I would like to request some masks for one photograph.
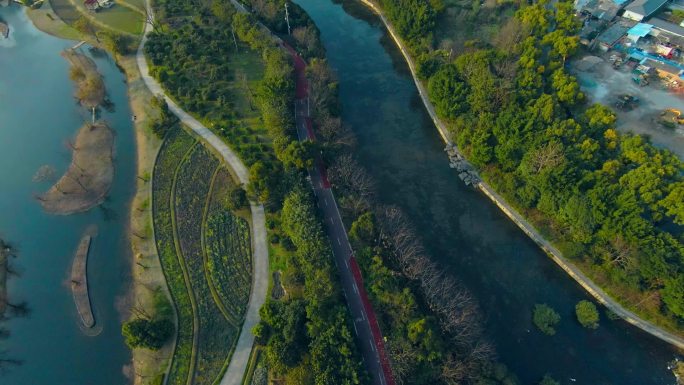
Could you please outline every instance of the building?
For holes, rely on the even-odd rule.
[[[653,29],[653,25],[644,23],[638,23],[631,28],[627,31],[627,35],[628,39],[635,43],[639,41],[639,39],[643,38],[649,35]]]
[[[634,22],[630,20],[618,20],[607,29],[600,34],[596,37],[596,42],[599,48],[604,52],[610,50],[627,32],[630,28],[634,26]]]
[[[655,69],[656,73],[662,78],[674,81],[674,80],[681,81],[682,79],[682,70],[677,67],[673,65],[668,64],[658,60],[647,58],[642,63],[642,64],[651,68]]]
[[[653,15],[659,10],[666,4],[668,0],[636,0],[626,7],[623,16],[624,17],[637,21],[641,21]]]
[[[1,39],[5,39],[9,37],[9,27],[5,22],[1,21],[0,22],[0,37]]]

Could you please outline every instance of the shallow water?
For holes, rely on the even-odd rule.
[[[608,384],[661,385],[674,383],[674,377],[665,367],[676,353],[671,347],[621,321],[609,321],[603,312],[600,328],[594,332],[584,329],[575,321],[574,306],[579,300],[589,299],[588,295],[544,254],[483,195],[463,185],[453,170],[449,169],[443,143],[420,101],[406,64],[376,17],[357,1],[294,0],[310,14],[320,29],[329,61],[339,76],[343,121],[353,128],[359,139],[357,155],[378,182],[382,202],[401,206],[413,220],[433,257],[439,260],[469,287],[478,299],[484,314],[486,334],[496,345],[501,360],[521,378],[523,384],[536,384],[545,373],[549,373],[563,384]],[[548,303],[563,316],[554,337],[543,336],[531,323],[531,310],[535,303]]]
[[[11,320],[7,325],[12,334],[8,341],[0,343],[10,357],[22,360],[23,364],[0,376],[0,384],[15,385],[67,384],[72,385],[119,385],[127,382],[122,369],[131,359],[120,333],[120,314],[116,308],[125,294],[130,278],[130,247],[126,233],[129,205],[135,186],[135,148],[131,118],[123,75],[109,57],[98,55],[94,58],[105,81],[115,111],[100,114],[116,132],[115,176],[110,195],[104,204],[85,213],[68,216],[55,216],[44,213],[33,195],[49,189],[49,182],[35,183],[31,179],[41,165],[55,166],[58,177],[67,169],[71,156],[65,143],[91,115],[77,104],[73,97],[74,87],[68,76],[68,64],[58,53],[76,43],[55,38],[35,29],[20,6],[0,8],[0,16],[10,24],[12,42],[0,45],[0,179],[0,236],[18,246],[19,256],[15,263],[23,275],[10,281],[9,294],[13,302],[27,301],[32,311],[28,318]],[[98,236],[93,240],[88,265],[88,278],[92,303],[97,325],[102,331],[97,337],[88,337],[81,331],[68,280],[72,259],[83,231],[92,223],[98,227]],[[81,50],[91,55],[85,45]]]

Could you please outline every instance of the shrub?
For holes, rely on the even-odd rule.
[[[533,311],[533,321],[536,326],[545,334],[550,335],[554,335],[556,331],[555,331],[554,327],[560,320],[560,315],[552,308],[545,304],[536,304]]]
[[[164,344],[172,335],[174,331],[174,325],[169,319],[153,320],[138,318],[123,324],[122,329],[122,334],[125,338],[126,344],[131,348],[146,348],[152,350],[159,350]]]
[[[552,378],[549,374],[545,374],[541,381],[540,380],[539,385],[560,385],[560,382],[559,382]]]
[[[581,325],[587,328],[594,329],[598,328],[599,324],[599,314],[597,309],[595,305],[591,302],[586,300],[582,300],[577,304],[575,308],[577,319]]]

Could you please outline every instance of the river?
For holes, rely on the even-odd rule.
[[[32,196],[49,188],[49,182],[35,183],[31,179],[41,165],[54,165],[58,177],[67,169],[71,156],[65,143],[89,117],[88,111],[77,105],[73,96],[74,86],[68,76],[68,64],[58,53],[75,42],[55,38],[38,31],[27,18],[23,9],[14,5],[6,8],[0,7],[0,17],[10,24],[11,32],[10,40],[0,42],[0,194],[0,235],[18,246],[19,252],[15,263],[23,275],[10,281],[9,296],[14,302],[27,301],[31,309],[30,316],[5,323],[12,333],[8,341],[0,341],[0,348],[6,350],[11,358],[20,359],[24,363],[0,375],[0,383],[10,385],[120,385],[128,382],[121,369],[130,362],[130,353],[124,344],[120,330],[121,316],[118,310],[127,291],[130,280],[130,247],[127,234],[129,204],[135,189],[135,145],[124,77],[110,57],[98,55],[94,58],[104,79],[115,110],[101,115],[116,132],[115,177],[109,197],[102,206],[81,214],[66,216],[47,215]],[[103,329],[97,337],[88,337],[81,331],[68,280],[73,257],[82,233],[90,223],[97,225],[99,234],[94,238],[88,263],[88,279],[97,328]],[[85,45],[81,50],[93,56]]]
[[[620,320],[610,321],[601,308],[601,325],[595,332],[582,328],[575,319],[574,306],[579,300],[591,298],[489,201],[480,193],[464,185],[449,167],[443,143],[421,102],[407,66],[377,17],[355,0],[294,0],[307,11],[319,27],[329,61],[339,77],[343,122],[350,125],[358,136],[357,157],[378,182],[381,202],[402,207],[412,219],[432,256],[441,262],[470,288],[482,308],[486,334],[496,345],[500,360],[519,376],[523,384],[536,384],[545,373],[549,373],[563,384],[668,385],[675,382],[666,365],[677,353],[670,346]],[[547,303],[563,316],[555,336],[549,337],[539,332],[532,323],[531,311],[535,303]]]

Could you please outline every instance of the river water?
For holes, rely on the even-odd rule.
[[[582,328],[574,318],[574,306],[579,300],[591,298],[544,254],[482,194],[462,184],[453,170],[449,169],[443,143],[421,102],[407,66],[377,17],[361,4],[352,0],[294,0],[310,14],[319,28],[329,61],[339,76],[343,121],[354,129],[359,139],[357,156],[378,182],[382,202],[402,207],[413,220],[433,257],[440,261],[468,286],[479,301],[485,321],[486,335],[495,343],[501,361],[516,373],[524,384],[536,384],[545,373],[549,373],[563,384],[665,385],[674,383],[674,377],[665,366],[675,355],[674,349],[624,322],[608,320],[603,312],[599,330],[592,331]],[[548,303],[563,316],[554,337],[542,335],[531,322],[531,311],[535,303]]]
[[[8,341],[0,341],[0,349],[7,350],[8,356],[24,361],[21,366],[11,368],[7,374],[0,374],[0,384],[13,385],[120,385],[127,382],[122,369],[130,360],[130,354],[123,342],[120,331],[120,316],[117,306],[125,294],[130,277],[130,248],[127,236],[128,212],[135,185],[135,146],[124,77],[108,56],[94,57],[100,71],[104,76],[109,96],[114,105],[114,112],[103,112],[102,116],[116,132],[115,178],[109,197],[103,205],[86,213],[68,216],[56,216],[45,214],[32,195],[47,190],[49,183],[34,183],[31,178],[41,165],[55,166],[58,177],[67,169],[71,156],[65,143],[89,117],[88,111],[77,105],[73,97],[74,87],[68,76],[68,64],[58,53],[75,42],[58,39],[36,30],[19,6],[0,7],[0,17],[10,24],[11,39],[0,43],[0,235],[19,247],[19,258],[15,261],[23,276],[10,281],[9,294],[14,301],[27,301],[32,311],[28,318],[11,320],[7,325],[12,333]],[[83,231],[91,224],[97,225],[99,234],[93,241],[88,264],[88,280],[97,326],[102,331],[97,337],[87,337],[80,329],[68,280],[72,259]],[[89,52],[86,45],[80,49]]]

